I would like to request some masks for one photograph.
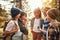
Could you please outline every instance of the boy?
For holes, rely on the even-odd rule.
[[[24,12],[22,12],[20,17],[18,21],[20,28],[20,29],[23,34],[23,40],[28,40],[28,35],[27,24],[27,14]]]

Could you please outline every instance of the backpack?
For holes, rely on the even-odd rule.
[[[48,34],[52,40],[55,40],[56,39],[56,40],[59,40],[59,31],[58,31],[58,28],[56,28],[52,26],[49,27],[49,29],[48,29]],[[52,29],[50,30],[50,29]],[[52,30],[52,31],[51,31]]]
[[[12,40],[12,36],[13,37],[15,33],[10,34],[12,35],[7,35],[3,34],[4,36],[4,40],[8,40],[7,37],[9,37],[9,40]],[[7,26],[7,25],[11,20],[7,21],[6,20],[4,27],[3,26],[3,31],[5,31],[5,30]]]

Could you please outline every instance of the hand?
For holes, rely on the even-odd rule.
[[[42,29],[41,30],[42,32],[47,33],[47,31]]]
[[[59,26],[58,22],[52,22],[52,26],[53,24],[56,28],[57,27]]]

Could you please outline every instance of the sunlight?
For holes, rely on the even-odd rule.
[[[31,13],[34,9],[39,7],[40,9],[46,5],[42,4],[45,2],[52,2],[52,0],[27,0],[31,10]]]
[[[42,8],[42,0],[28,0],[28,3],[30,6],[32,12],[35,8],[38,8],[36,7]]]

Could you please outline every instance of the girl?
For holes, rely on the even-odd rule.
[[[6,27],[5,31],[5,35],[6,33],[8,35],[9,33],[9,35],[13,33],[15,33],[13,37],[12,36],[12,40],[20,40],[20,33],[21,35],[18,23],[18,19],[20,15],[21,11],[20,10],[16,8],[12,8],[11,11],[12,20],[10,20]],[[7,40],[9,40],[8,38]]]

